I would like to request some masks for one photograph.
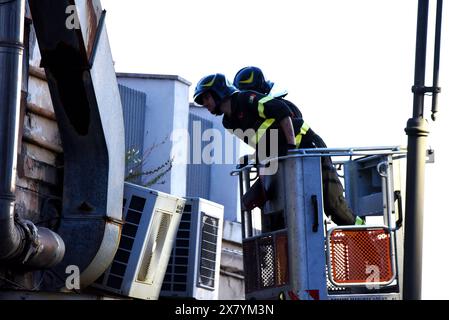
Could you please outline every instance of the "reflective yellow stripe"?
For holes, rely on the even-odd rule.
[[[215,80],[216,76],[216,74],[212,79],[212,80],[207,83],[202,85],[204,87],[208,87],[212,86]]]
[[[254,146],[258,143],[265,133],[270,126],[274,123],[275,119],[267,119],[262,123],[255,134],[251,139],[252,145]]]
[[[309,125],[308,125],[304,122],[300,130],[300,134],[305,135],[310,128]]]
[[[239,83],[246,84],[252,83],[254,78],[254,72],[251,72],[251,73],[250,77],[246,80],[239,81]]]
[[[275,99],[274,98],[270,96],[266,96],[258,101],[258,112],[260,117],[265,118],[266,118],[265,114],[264,113],[264,103],[265,103],[273,99]]]
[[[296,145],[298,148],[302,140],[303,135],[305,135],[308,131],[310,127],[304,122],[301,128],[299,133],[296,135],[295,140]]]

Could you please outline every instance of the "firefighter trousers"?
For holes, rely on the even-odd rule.
[[[322,157],[322,170],[323,192],[323,201],[325,214],[332,219],[332,221],[338,225],[353,225],[355,222],[355,217],[352,211],[349,207],[343,194],[344,193],[344,189],[330,158],[331,157]]]

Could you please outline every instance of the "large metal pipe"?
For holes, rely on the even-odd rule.
[[[66,253],[63,260],[52,271],[53,277],[47,277],[43,282],[43,289],[52,290],[65,288],[66,267],[76,265],[80,271],[80,288],[86,287],[100,277],[112,262],[118,247],[123,220],[122,216],[125,158],[125,140],[122,107],[106,27],[100,27],[104,16],[101,6],[100,0],[28,0],[29,5],[41,57],[41,65],[45,70],[46,77],[64,151],[64,176],[62,212],[58,232],[66,244]],[[70,16],[79,22],[72,25]]]
[[[28,221],[22,221],[14,217],[15,191],[17,156],[19,119],[22,75],[24,22],[25,10],[25,0],[18,0],[8,1],[0,0],[0,261],[17,261],[38,268],[48,267],[56,264],[61,261],[64,254],[64,244],[61,238],[53,232],[44,228],[38,228]]]
[[[22,37],[24,25],[23,19],[24,5],[24,1],[15,1],[0,5],[0,105],[1,110],[0,115],[0,244],[0,259],[7,259],[17,255],[24,248],[24,232],[14,224],[14,213],[15,189],[18,135],[18,128],[20,97],[20,89],[22,69],[23,51]]]

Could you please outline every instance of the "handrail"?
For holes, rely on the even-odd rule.
[[[332,156],[330,157],[339,156],[350,156],[348,157],[361,156],[390,155],[406,155],[407,151],[406,147],[396,146],[391,146],[389,147],[381,146],[379,147],[364,147],[342,148],[320,148],[298,149],[289,150],[289,154],[285,156],[275,157],[263,161],[259,164],[251,163],[231,171],[230,176],[236,176],[241,172],[253,168],[266,167],[270,162],[283,160],[302,157],[317,157]]]
[[[319,148],[301,149],[297,149],[289,150],[289,154],[285,156],[276,157],[272,158],[262,161],[261,165],[265,166],[272,161],[289,159],[299,157],[308,157],[339,156],[351,156],[349,157],[358,156],[387,155],[402,154],[406,154],[407,151],[405,147],[394,146],[392,147],[368,147],[346,148]]]

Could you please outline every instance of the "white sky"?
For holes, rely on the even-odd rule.
[[[107,12],[106,20],[116,71],[159,74],[176,74],[192,82],[190,97],[198,80],[205,75],[218,72],[223,73],[232,81],[235,74],[242,66],[253,65],[260,67],[268,79],[289,90],[288,98],[300,107],[306,121],[326,142],[329,147],[406,145],[407,139],[404,130],[407,121],[412,115],[412,98],[411,88],[413,84],[417,6],[418,1],[404,0],[278,0],[274,1],[262,0],[166,0],[162,1],[132,0],[125,1],[101,0]],[[423,299],[449,299],[449,278],[446,270],[449,264],[447,231],[448,207],[445,203],[448,174],[449,155],[444,141],[449,123],[448,101],[449,83],[448,79],[449,49],[449,14],[447,3],[444,8],[440,77],[440,85],[443,91],[440,97],[440,110],[436,123],[430,120],[430,99],[426,100],[426,117],[430,122],[429,144],[436,152],[436,163],[426,165],[426,177],[423,278]],[[432,56],[429,54],[426,85],[431,86]],[[433,17],[429,22],[429,49],[433,48]]]

